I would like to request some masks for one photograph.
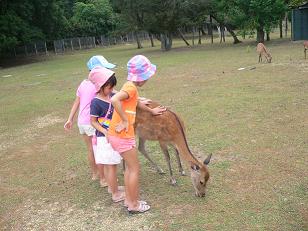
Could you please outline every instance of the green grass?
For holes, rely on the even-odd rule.
[[[69,54],[48,57],[39,62],[0,70],[0,141],[1,145],[0,192],[0,228],[18,230],[22,229],[74,230],[78,229],[125,230],[308,230],[308,202],[307,189],[308,181],[307,160],[308,76],[308,61],[303,59],[302,44],[283,40],[275,39],[267,44],[273,58],[273,64],[258,64],[253,42],[248,40],[241,44],[232,45],[230,40],[225,44],[209,44],[208,40],[203,45],[190,48],[184,47],[181,41],[175,41],[174,48],[169,52],[161,52],[158,46],[151,49],[146,43],[144,49],[138,50],[132,45],[93,49]],[[161,176],[152,170],[150,164],[141,156],[142,169],[141,180],[142,197],[151,203],[153,209],[147,214],[128,217],[121,205],[113,205],[105,189],[99,188],[98,183],[90,181],[84,146],[76,128],[70,133],[64,133],[63,126],[75,96],[76,87],[87,76],[86,61],[94,54],[101,54],[119,65],[116,73],[120,87],[125,81],[125,66],[130,57],[136,54],[145,54],[158,68],[158,73],[140,91],[141,95],[156,100],[176,111],[184,119],[189,144],[194,153],[204,156],[213,152],[213,159],[209,166],[211,176],[205,198],[195,198],[187,168],[187,177],[178,176],[175,159],[172,155],[172,165],[179,184],[175,187],[170,186],[167,167],[159,146],[154,142],[146,143],[149,152],[167,174]],[[252,70],[237,71],[241,67],[257,67]],[[123,184],[123,177],[119,172],[119,180]],[[4,79],[4,75],[13,75]]]

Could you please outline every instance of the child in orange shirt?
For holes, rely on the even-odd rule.
[[[136,112],[136,107],[141,107],[146,110],[151,111],[153,115],[159,115],[166,110],[164,107],[159,107],[152,109],[146,106],[145,104],[138,102],[138,92],[137,87],[140,87],[144,85],[148,79],[154,75],[156,71],[156,66],[152,64],[145,56],[137,55],[130,59],[127,65],[128,69],[128,73],[127,82],[123,85],[122,89],[111,98],[111,101],[115,110],[110,125],[108,133],[108,140],[115,151],[119,152],[125,161],[126,167],[124,175],[125,193],[126,198],[124,203],[130,213],[142,213],[148,211],[150,207],[147,202],[138,200],[139,198],[139,174],[140,168],[137,154],[134,129],[134,125]]]

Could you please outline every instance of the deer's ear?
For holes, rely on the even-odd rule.
[[[208,165],[210,162],[212,155],[211,153],[204,161],[203,163],[206,165]]]
[[[201,168],[197,165],[191,165],[191,169],[195,171],[201,170],[199,169]]]

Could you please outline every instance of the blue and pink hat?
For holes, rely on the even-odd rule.
[[[135,56],[129,60],[127,64],[128,74],[127,80],[137,82],[141,82],[147,80],[155,74],[156,70],[156,65],[150,63],[149,59],[142,55],[137,55]]]

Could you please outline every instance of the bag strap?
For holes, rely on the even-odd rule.
[[[109,102],[109,107],[104,118],[104,122],[107,118],[107,117],[109,114],[111,110],[111,102]]]

